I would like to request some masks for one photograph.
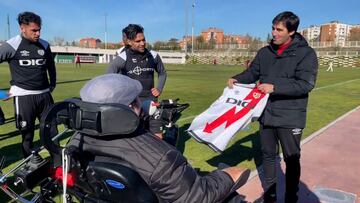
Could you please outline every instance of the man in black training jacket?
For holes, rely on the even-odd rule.
[[[24,157],[28,156],[31,152],[33,145],[33,141],[35,126],[35,118],[40,119],[43,113],[54,103],[51,93],[54,89],[56,85],[56,72],[55,65],[49,43],[40,38],[41,22],[41,17],[31,12],[23,12],[18,15],[18,22],[22,33],[12,38],[0,46],[0,62],[8,61],[11,74],[11,87],[9,93],[11,97],[14,97],[14,104],[16,123],[16,127],[20,130],[22,137],[22,150]]]
[[[308,44],[300,34],[296,32],[299,24],[299,18],[291,12],[282,12],[275,17],[272,22],[272,34],[273,38],[269,45],[259,50],[255,58],[248,69],[228,80],[228,85],[231,89],[233,83],[241,83],[245,84],[259,82],[258,87],[260,91],[270,94],[268,101],[260,120],[260,135],[263,158],[263,164],[266,186],[264,195],[257,202],[276,202],[276,157],[278,150],[278,142],[280,142],[286,165],[286,180],[285,203],[295,203],[298,199],[297,193],[299,188],[300,172],[300,144],[302,132],[305,126],[309,92],[314,88],[317,75],[318,65],[316,53]]]

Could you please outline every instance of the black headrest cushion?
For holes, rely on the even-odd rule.
[[[85,102],[78,99],[72,99],[67,101],[70,102],[68,109],[59,112],[57,116],[59,121],[66,121],[68,128],[73,129],[79,132],[87,134],[93,136],[101,136],[114,135],[129,134],[135,131],[139,124],[140,120],[138,116],[134,111],[127,106],[119,104],[101,104]]]

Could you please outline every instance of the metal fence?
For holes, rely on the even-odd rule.
[[[336,47],[353,48],[360,48],[360,41],[346,41],[344,42],[309,42],[309,45],[314,48],[327,48]]]
[[[214,61],[216,61],[216,64],[239,65],[243,66],[247,60],[252,60],[255,56],[257,52],[250,52],[229,50],[223,51],[209,51],[197,52],[187,58],[186,63],[195,64],[214,64]],[[317,51],[318,61],[320,66],[327,66],[331,60],[335,66],[348,68],[346,67],[360,67],[360,51]]]
[[[333,48],[337,47],[348,48],[360,48],[360,41],[346,41],[344,42],[309,42],[309,45],[314,48]],[[250,46],[255,49],[260,49],[260,48],[265,46],[269,44],[267,43],[261,43],[257,44],[252,44],[254,45],[246,44],[219,44],[215,46],[215,49],[220,49],[224,50],[229,49],[236,49],[243,50],[250,49]]]

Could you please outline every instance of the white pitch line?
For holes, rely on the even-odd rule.
[[[353,82],[359,80],[360,80],[360,79],[352,79],[354,80],[350,80],[338,83],[325,86],[312,89],[314,90],[312,91],[324,89],[337,86]],[[190,116],[183,118],[179,119],[178,122],[185,121],[193,118],[197,116],[195,115],[191,116]]]
[[[313,89],[315,90],[313,91],[323,89],[327,88],[341,85],[353,82],[354,81],[360,80],[360,79],[352,79],[354,80],[350,80],[334,84],[321,87]]]

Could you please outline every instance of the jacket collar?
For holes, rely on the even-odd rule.
[[[296,49],[296,48],[300,47],[304,47],[308,46],[308,44],[304,37],[300,34],[296,32],[294,35],[293,40],[292,40],[290,45],[288,46],[286,50],[285,49],[281,56],[287,56],[293,53]],[[269,46],[272,52],[274,52],[276,54],[279,47],[278,45],[273,44],[273,42],[271,41]]]

